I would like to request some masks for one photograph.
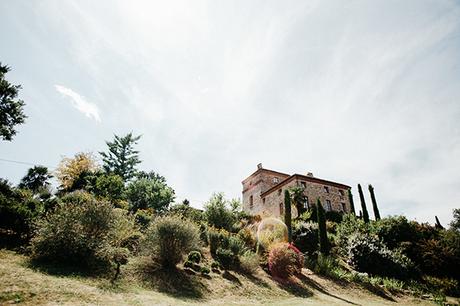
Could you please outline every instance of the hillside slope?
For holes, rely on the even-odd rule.
[[[252,278],[234,272],[219,274],[212,273],[207,277],[180,270],[170,273],[163,272],[153,267],[142,270],[138,267],[148,267],[148,259],[133,262],[123,269],[121,278],[115,287],[105,278],[86,277],[68,273],[46,272],[29,266],[27,258],[10,251],[0,250],[0,304],[20,303],[26,305],[88,305],[92,304],[115,305],[187,305],[191,304],[210,305],[246,305],[250,304],[277,305],[342,305],[346,304],[357,305],[392,305],[398,302],[407,305],[433,305],[432,302],[402,295],[396,296],[384,291],[377,295],[355,285],[337,283],[313,274],[306,269],[296,284],[284,285],[274,281],[262,271]]]

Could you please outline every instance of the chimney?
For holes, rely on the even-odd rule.
[[[309,177],[314,177],[312,172],[308,172],[307,175]]]
[[[262,163],[260,163],[257,165],[257,169],[262,169]]]

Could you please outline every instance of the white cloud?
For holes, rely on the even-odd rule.
[[[92,118],[98,122],[101,121],[98,108],[96,104],[88,102],[85,98],[71,89],[61,85],[55,85],[55,89],[64,96],[69,97],[72,105],[79,111],[89,118]]]

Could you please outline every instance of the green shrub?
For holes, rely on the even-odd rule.
[[[204,266],[200,268],[202,269],[200,270],[202,275],[209,275],[210,273],[210,269],[208,267]]]
[[[413,275],[413,264],[408,257],[397,251],[390,251],[377,237],[366,234],[355,233],[350,238],[348,245],[348,264],[358,271],[365,272],[376,275],[399,278],[405,279]]]
[[[204,217],[209,225],[219,229],[224,229],[228,231],[232,230],[233,225],[236,221],[236,217],[230,208],[230,202],[224,198],[223,193],[214,193],[211,198],[204,206]]]
[[[254,234],[250,229],[246,228],[242,228],[238,233],[238,237],[244,242],[246,248],[250,249],[251,250],[255,250],[256,244],[256,239]]]
[[[0,180],[0,233],[6,237],[1,237],[2,244],[16,246],[23,244],[27,244],[31,236],[34,221],[44,214],[46,208],[44,203],[35,197],[33,193],[29,190],[13,188],[6,180]]]
[[[308,268],[318,274],[328,276],[335,276],[336,271],[338,268],[338,264],[336,260],[331,256],[326,256],[322,254],[318,254],[318,256],[310,256],[305,259],[305,263]]]
[[[187,220],[172,216],[157,217],[149,227],[146,233],[146,247],[159,261],[162,266],[166,268],[172,268],[181,261],[184,255],[199,246],[199,229],[197,225]]]
[[[236,256],[243,253],[245,251],[245,247],[244,243],[238,236],[234,235],[233,235],[229,237],[228,246],[228,247],[232,252],[235,256]]]
[[[211,255],[215,255],[218,248],[223,248],[228,249],[230,244],[230,233],[225,230],[220,230],[210,227],[212,228],[208,228],[208,240],[210,248]]]
[[[214,271],[218,271],[221,267],[220,263],[216,261],[213,261],[211,264],[211,269]]]
[[[302,253],[312,254],[317,251],[318,247],[318,223],[299,221],[301,222],[295,222],[293,228],[293,241],[296,246]]]
[[[196,272],[200,272],[201,270],[201,266],[198,264],[190,260],[186,260],[184,263],[184,267],[187,268],[188,268]]]
[[[187,260],[198,264],[201,262],[202,256],[201,258],[201,253],[197,251],[191,251],[188,255]]]
[[[272,275],[276,277],[283,278],[287,278],[290,276],[301,273],[301,270],[303,266],[303,257],[299,250],[292,245],[288,243],[277,243],[270,249],[268,260],[269,270]]]
[[[139,209],[134,214],[137,225],[138,224],[144,229],[148,228],[148,227],[154,216],[153,212],[149,209]]]
[[[235,262],[235,256],[231,250],[222,248],[217,248],[215,257],[216,259],[225,270],[227,270],[231,268]]]
[[[36,231],[31,243],[33,258],[64,263],[70,263],[85,266],[94,266],[98,263],[106,263],[113,262],[122,264],[126,255],[126,251],[121,249],[135,248],[139,234],[132,217],[125,211],[113,208],[111,204],[105,201],[91,200],[74,203],[70,202],[61,204],[52,212],[36,223]]]
[[[361,219],[352,214],[344,214],[342,222],[337,225],[335,240],[336,245],[339,247],[339,251],[342,255],[346,255],[348,252],[348,244],[350,236],[356,233],[361,233],[363,234],[370,233],[370,226]]]
[[[404,216],[394,216],[390,217],[387,217],[372,223],[372,229],[373,233],[377,234],[381,240],[385,243],[386,246],[392,249],[399,247],[402,242],[408,241],[412,241],[416,240],[416,233],[413,232],[413,228],[408,221]]]
[[[255,253],[251,251],[247,250],[249,251],[244,252],[239,258],[240,269],[244,272],[248,274],[253,274],[258,270],[259,266],[259,256]]]

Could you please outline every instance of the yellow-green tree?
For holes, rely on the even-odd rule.
[[[60,188],[63,190],[70,190],[74,185],[79,178],[85,173],[92,173],[98,170],[99,166],[95,158],[92,153],[81,152],[76,154],[73,158],[63,158],[55,172],[57,178],[60,184]]]

